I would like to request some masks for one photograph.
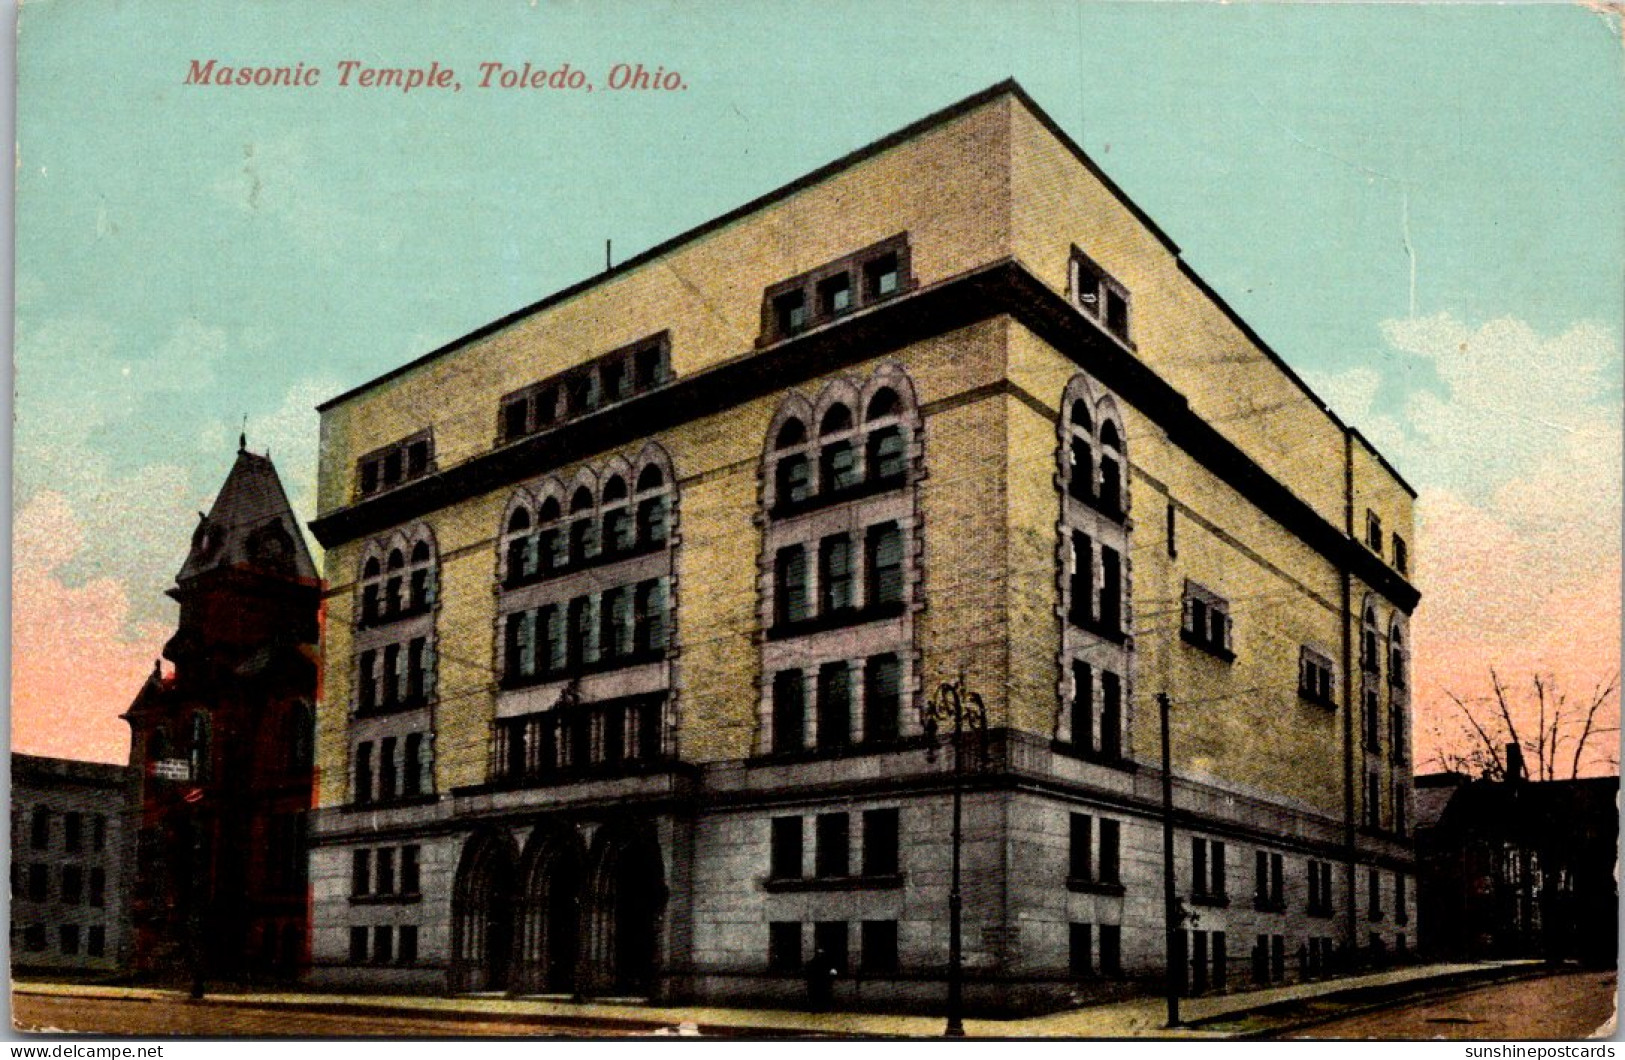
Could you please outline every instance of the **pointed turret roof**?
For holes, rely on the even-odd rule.
[[[270,458],[247,451],[245,438],[240,437],[238,455],[207,516],[201,516],[188,555],[175,580],[181,585],[211,570],[239,567],[312,583],[319,577],[282,483]]]

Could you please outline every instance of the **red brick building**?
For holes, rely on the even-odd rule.
[[[309,896],[305,834],[313,787],[313,727],[321,583],[271,459],[252,453],[243,444],[209,514],[201,517],[171,594],[181,606],[178,628],[163,650],[174,669],[165,675],[158,665],[124,717],[132,726],[131,765],[137,776],[136,812],[139,816],[134,895],[134,967],[137,973],[170,979],[198,974],[211,981],[295,977],[309,962]]]

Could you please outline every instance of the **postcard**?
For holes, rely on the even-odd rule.
[[[161,1037],[722,1037],[1581,1040],[1612,1034],[1616,987],[1622,403],[1621,19],[1617,6],[1057,3],[587,4],[40,0],[19,10],[14,294],[11,999],[18,1032]]]

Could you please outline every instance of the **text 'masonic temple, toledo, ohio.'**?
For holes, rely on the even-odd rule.
[[[1180,961],[1188,992],[1318,975],[1350,956],[1415,947],[1408,698],[1412,489],[1180,260],[1177,248],[1015,84],[1005,82],[322,405],[318,535],[328,583],[311,842],[313,980],[384,988],[787,1003],[804,997],[803,963],[818,951],[839,965],[838,1006],[937,1006],[947,967],[952,753],[928,754],[920,708],[960,673],[988,710],[986,760],[967,760],[963,858],[966,1000],[986,1012],[1159,985],[1165,964],[1158,693],[1170,696]]]

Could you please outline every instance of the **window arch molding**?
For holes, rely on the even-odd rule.
[[[766,468],[763,477],[766,509],[773,510],[810,497],[814,488],[811,465],[812,456],[816,443],[818,422],[812,404],[800,393],[792,393],[780,405],[769,425],[763,449]]]
[[[357,611],[360,626],[368,627],[427,612],[434,604],[437,591],[438,549],[432,529],[426,524],[420,523],[369,542],[363,551],[359,567]]]

